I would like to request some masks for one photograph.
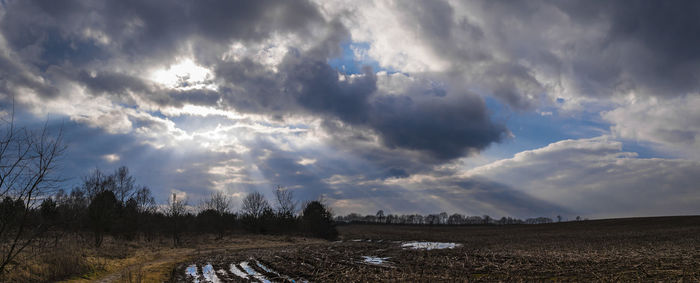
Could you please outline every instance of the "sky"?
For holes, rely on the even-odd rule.
[[[67,149],[54,173],[63,177],[66,190],[81,184],[81,178],[96,168],[108,172],[127,165],[138,183],[149,186],[160,203],[174,192],[195,204],[216,191],[232,197],[237,210],[244,195],[257,190],[271,198],[274,185],[286,186],[301,200],[323,199],[336,214],[359,213],[450,213],[522,217],[555,216],[595,218],[700,214],[700,18],[699,1],[357,1],[273,0],[245,1],[125,0],[115,1],[71,0],[64,1],[0,0],[0,113],[5,119],[14,113],[16,124],[36,129],[46,124],[53,134],[62,132]]]

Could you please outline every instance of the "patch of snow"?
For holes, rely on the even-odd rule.
[[[194,278],[194,282],[197,283],[199,283],[197,268],[198,267],[194,264],[191,265],[187,267],[185,272],[187,276],[190,276]]]
[[[260,281],[264,283],[272,283],[265,276],[261,274],[256,271],[250,266],[249,265],[247,261],[244,261],[240,263],[240,265],[246,272],[249,275]]]
[[[217,277],[212,265],[208,263],[202,268],[202,272],[204,277],[204,280],[207,282],[219,283],[221,282],[218,277]]]
[[[419,249],[431,250],[434,249],[453,249],[453,248],[461,246],[461,244],[450,243],[434,242],[409,242],[402,244],[402,248]]]
[[[280,275],[280,274],[256,260],[256,265],[262,269],[266,272],[278,275]]]
[[[364,262],[369,264],[380,265],[381,265],[388,262],[389,257],[379,257],[365,256],[361,256],[364,258]]]
[[[248,278],[248,274],[247,274],[243,272],[239,269],[237,268],[235,264],[231,264],[230,267],[230,271],[235,275],[241,278],[246,279]]]

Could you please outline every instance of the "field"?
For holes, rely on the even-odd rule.
[[[700,281],[700,216],[619,219],[573,222],[536,225],[432,227],[367,225],[349,225],[339,226],[341,241],[306,243],[300,240],[291,245],[263,248],[249,248],[197,256],[176,266],[171,279],[178,282],[217,280],[237,282],[254,281],[309,281],[318,282],[341,281],[522,281],[679,281]],[[406,245],[414,241],[452,243],[443,249],[414,249]]]

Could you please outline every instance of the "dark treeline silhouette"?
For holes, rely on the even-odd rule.
[[[353,213],[343,216],[336,216],[335,221],[339,223],[376,224],[389,224],[412,225],[500,225],[523,224],[540,224],[553,223],[554,221],[550,218],[545,217],[529,218],[525,220],[509,217],[503,217],[499,219],[494,219],[488,215],[478,216],[467,216],[457,213],[449,215],[445,211],[438,214],[419,215],[421,214],[402,214],[404,215],[385,214],[383,210],[379,210],[375,215],[364,215]],[[577,216],[577,221],[581,218]]]
[[[148,187],[136,185],[127,167],[120,167],[112,174],[106,174],[96,169],[83,178],[82,185],[73,189],[68,193],[60,189],[52,196],[45,198],[39,206],[29,208],[28,227],[41,225],[66,232],[89,232],[93,235],[96,248],[101,245],[105,235],[128,240],[132,240],[140,236],[149,241],[161,236],[171,237],[175,245],[180,244],[182,235],[215,234],[220,238],[230,233],[285,234],[336,239],[337,233],[331,213],[321,201],[312,201],[304,204],[302,214],[297,214],[297,204],[291,191],[279,186],[275,188],[275,205],[271,205],[261,193],[254,192],[244,197],[241,212],[232,212],[230,198],[222,193],[215,193],[201,203],[197,209],[188,204],[186,199],[179,199],[174,193],[166,205],[157,205]],[[0,202],[0,211],[5,219],[26,208],[23,204],[8,197]]]

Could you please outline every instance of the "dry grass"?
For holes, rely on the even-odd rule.
[[[2,280],[9,282],[46,282],[58,280],[76,274],[82,274],[92,272],[95,266],[90,263],[85,255],[85,250],[74,241],[67,241],[67,242],[52,248],[52,251],[39,254],[22,254],[17,261],[25,263],[11,267],[9,271]]]
[[[221,240],[212,235],[185,236],[181,247],[173,248],[170,238],[159,238],[152,242],[140,241],[128,241],[105,237],[101,248],[95,248],[90,234],[64,234],[57,237],[47,235],[20,255],[15,266],[0,280],[2,282],[53,282],[63,280],[67,282],[91,282],[97,280],[108,282],[112,281],[125,282],[160,282],[167,281],[177,263],[209,253],[227,250],[248,249],[258,247],[274,247],[293,244],[297,238],[253,235],[236,235]]]
[[[97,280],[104,282],[161,282],[168,281],[178,263],[214,253],[226,253],[242,249],[261,248],[272,248],[290,245],[298,241],[306,241],[302,239],[274,236],[248,235],[238,235],[218,240],[214,235],[201,235],[183,238],[183,247],[173,248],[169,239],[163,239],[154,243],[136,242],[105,241],[105,247],[94,253],[93,262],[101,261],[103,267],[100,271],[74,277],[64,282],[85,282]],[[317,239],[311,242],[319,242]]]

